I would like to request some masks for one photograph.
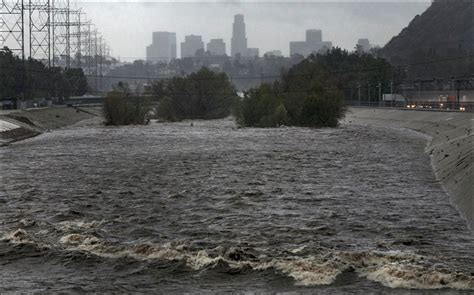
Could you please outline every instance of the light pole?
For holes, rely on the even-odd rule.
[[[379,81],[378,85],[379,91],[379,99],[378,104],[379,108],[381,106],[382,94],[382,85]]]
[[[393,99],[394,101],[393,92],[393,81],[391,81],[390,84],[391,100],[391,108],[393,108]]]
[[[361,104],[361,86],[359,82],[357,86],[358,88],[358,103],[360,107]]]
[[[369,82],[368,87],[368,104],[370,108],[371,105],[371,95],[370,88],[371,86]]]

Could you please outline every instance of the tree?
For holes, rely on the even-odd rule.
[[[148,93],[154,95],[159,104],[157,111],[157,115],[164,120],[203,119],[212,119],[223,118],[229,115],[235,100],[237,96],[235,87],[230,82],[226,74],[213,72],[206,68],[203,68],[197,72],[189,75],[183,78],[176,77],[167,81],[156,81],[148,88]]]
[[[113,91],[108,92],[103,102],[103,112],[106,125],[111,125],[120,126],[118,125],[144,124],[148,123],[147,116],[151,109],[151,106],[148,100],[145,96],[138,94],[140,92],[132,93],[127,83],[120,82],[114,89]]]
[[[62,98],[74,95],[78,96],[85,94],[88,88],[87,82],[82,69],[72,69],[64,70],[58,67],[47,68],[42,62],[31,58],[23,62],[20,58],[14,55],[12,51],[5,47],[0,52],[0,97],[7,97],[21,98],[53,97]]]

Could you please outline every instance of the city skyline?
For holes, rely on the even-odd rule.
[[[193,34],[184,36],[184,42],[181,42],[181,53],[177,56],[176,36],[177,32],[152,32],[153,39],[151,45],[147,46],[147,53],[146,60],[153,62],[168,62],[173,58],[181,58],[194,57],[199,50],[214,55],[226,55],[232,57],[240,56],[248,58],[256,57],[260,57],[260,47],[248,47],[248,40],[246,37],[246,31],[245,16],[242,14],[235,14],[232,26],[232,36],[230,40],[230,54],[226,49],[226,43],[223,38],[211,39],[207,42],[202,35],[197,35]],[[316,53],[333,48],[333,42],[328,40],[323,41],[323,31],[319,29],[311,28],[305,30],[305,41],[290,41],[288,45],[289,47],[289,52],[288,57],[297,54],[307,56],[312,53]],[[363,50],[367,52],[371,49],[372,45],[367,38],[359,38],[355,46],[361,45],[361,42],[365,41],[362,46]],[[282,56],[282,49],[272,49],[264,54],[268,53],[275,56]],[[174,52],[170,53],[170,46],[174,46]],[[171,44],[168,35],[172,36],[173,40]],[[167,55],[162,52],[168,52]],[[164,58],[159,55],[165,55]]]
[[[244,14],[246,19],[246,30],[249,47],[259,47],[261,56],[265,52],[280,50],[286,57],[289,53],[289,41],[305,40],[305,29],[315,28],[323,30],[326,39],[343,48],[353,50],[359,38],[367,38],[374,44],[384,46],[391,38],[399,33],[413,17],[422,12],[431,4],[427,1],[414,3],[333,3],[221,3],[129,3],[102,3],[91,2],[83,3],[83,9],[102,29],[104,37],[110,42],[114,55],[126,61],[145,58],[145,47],[151,43],[150,37],[152,31],[168,31],[177,32],[177,43],[184,42],[184,36],[194,34],[202,35],[205,43],[213,39],[224,39],[228,56],[229,55],[232,32],[232,19],[235,14]],[[131,43],[142,49],[135,49],[121,43],[124,37]],[[134,11],[133,15],[126,15],[130,10]],[[180,56],[180,46],[178,46],[178,56]],[[133,21],[127,21],[131,17]]]

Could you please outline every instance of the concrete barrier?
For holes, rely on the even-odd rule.
[[[434,112],[426,111],[356,108],[349,108],[345,121],[347,123],[365,124],[377,126],[400,128],[406,128],[418,131],[430,136],[431,140],[427,147],[427,151],[431,156],[434,172],[449,194],[452,202],[466,220],[470,229],[474,232],[474,174],[473,170],[474,160],[474,146],[473,137],[474,113],[448,112]]]
[[[52,107],[50,108],[39,108],[27,110],[21,110],[5,112],[0,113],[0,146],[4,145],[38,135],[45,131],[56,129],[72,125],[83,120],[98,117],[100,117],[100,109],[91,108],[77,109],[69,107]]]

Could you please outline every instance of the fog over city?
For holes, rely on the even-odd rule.
[[[232,33],[233,15],[240,13],[245,15],[248,43],[249,47],[259,48],[261,54],[273,50],[281,50],[284,55],[289,55],[289,42],[304,40],[306,29],[322,29],[323,39],[332,41],[333,45],[352,50],[359,38],[368,38],[372,44],[383,46],[406,26],[414,16],[423,12],[430,5],[431,1],[405,2],[368,2],[362,1],[342,2],[338,1],[316,2],[246,2],[209,2],[203,1],[180,2],[130,1],[123,2],[113,1],[79,1],[78,3],[101,31],[113,50],[113,55],[127,61],[138,59],[145,59],[145,47],[150,44],[153,31],[165,31],[176,32],[178,44],[183,41],[185,35],[202,35],[205,43],[214,38],[222,38],[227,45],[227,53],[230,54],[230,40]],[[180,56],[180,50],[178,45],[178,56]],[[125,38],[129,42],[122,42]]]

